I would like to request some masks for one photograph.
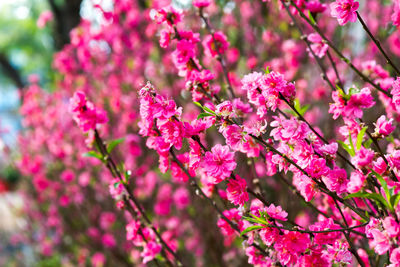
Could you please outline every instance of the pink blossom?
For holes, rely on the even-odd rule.
[[[320,178],[325,175],[328,174],[329,170],[330,169],[326,166],[326,162],[325,159],[321,158],[313,158],[310,163],[306,170],[309,175],[314,178]]]
[[[344,25],[349,21],[354,23],[357,19],[357,17],[356,12],[359,6],[359,2],[354,2],[354,0],[336,0],[335,2],[330,4],[331,11],[331,15],[332,17],[336,17],[338,19],[339,25],[343,26]]]
[[[195,7],[199,8],[203,8],[208,6],[210,5],[212,1],[210,0],[193,0],[192,3]]]
[[[154,241],[149,241],[145,246],[143,252],[142,250],[141,255],[143,258],[143,263],[145,264],[150,261],[154,259],[158,253],[159,254],[161,252],[162,246]]]
[[[228,49],[229,45],[227,38],[223,32],[219,31],[217,31],[212,35],[208,35],[204,38],[203,45],[207,54],[213,57],[224,54],[227,49]]]
[[[393,13],[391,17],[391,18],[393,25],[398,26],[400,26],[400,3],[398,1],[394,1],[394,6],[393,4],[394,9]]]
[[[43,11],[40,15],[37,21],[37,24],[38,28],[44,28],[48,22],[53,20],[53,13],[51,11],[47,10],[48,11]]]
[[[366,179],[366,178],[362,173],[358,171],[355,171],[351,173],[349,184],[348,182],[347,187],[347,192],[352,193],[354,193],[359,192],[362,188]]]
[[[395,129],[395,128],[392,123],[393,121],[393,119],[387,120],[385,115],[381,115],[375,124],[375,133],[381,135],[379,136],[385,137],[391,134]]]
[[[99,252],[96,252],[91,258],[91,262],[93,267],[100,267],[104,266],[104,265],[106,261],[106,259],[103,253]]]
[[[375,154],[372,150],[364,148],[365,147],[361,146],[360,150],[356,151],[356,154],[353,158],[352,156],[351,162],[358,167],[361,168],[368,166],[372,163]]]
[[[323,13],[326,9],[327,5],[322,3],[318,0],[311,0],[307,2],[306,3],[306,8],[312,13]]]
[[[79,91],[74,94],[74,96],[70,100],[69,110],[73,115],[74,120],[78,123],[79,127],[85,132],[95,129],[97,124],[103,124],[108,121],[107,116],[104,110],[97,108],[90,102],[86,100],[86,96],[83,92]]]
[[[230,179],[227,185],[227,199],[235,205],[238,205],[243,206],[244,203],[249,200],[249,197],[247,191],[246,181],[237,175],[235,179]]]
[[[391,264],[387,266],[390,267],[395,267],[400,266],[400,248],[396,248],[391,252],[390,257],[390,262]]]
[[[322,37],[320,35],[316,33],[311,33],[313,34],[308,35],[307,40],[311,43],[310,46],[313,52],[317,57],[321,58],[325,55],[327,50],[328,50],[328,46],[325,42],[324,44]],[[311,52],[309,52],[310,54],[310,56],[312,56]]]
[[[138,232],[140,228],[140,222],[134,220],[132,221],[126,225],[126,239],[132,241],[130,240],[135,240],[137,237]]]
[[[393,217],[389,216],[382,221],[382,224],[387,233],[389,237],[393,238],[398,236],[400,232],[400,226]]]
[[[211,150],[211,152],[207,151],[204,157],[204,162],[203,167],[207,175],[213,179],[213,183],[217,184],[222,181],[226,178],[230,176],[232,171],[236,168],[236,163],[234,157],[234,153],[229,151],[229,146],[223,146],[217,143]]]
[[[331,169],[328,175],[322,177],[323,182],[326,184],[327,188],[331,191],[338,192],[336,193],[341,194],[347,191],[347,183],[348,185],[347,175],[346,171],[344,169],[336,168],[332,170]]]
[[[276,219],[284,221],[288,220],[287,219],[287,217],[288,213],[281,208],[283,207],[278,206],[273,205],[275,204],[271,204],[270,206],[265,209],[265,210],[270,217]]]
[[[369,88],[364,88],[351,93],[349,100],[345,101],[345,100],[338,90],[337,90],[332,93],[332,97],[335,103],[330,104],[329,114],[330,113],[334,114],[333,117],[335,119],[342,115],[342,116],[350,119],[359,118],[363,117],[363,113],[362,109],[371,108],[375,103],[372,96]]]
[[[181,210],[186,208],[190,203],[190,197],[189,193],[187,189],[183,187],[180,187],[175,191],[173,196],[174,202],[177,208]]]
[[[390,241],[389,239],[384,233],[377,229],[374,229],[370,230],[370,234],[371,234],[373,239],[371,242],[371,246],[374,248],[375,252],[381,255],[385,254],[390,248]]]

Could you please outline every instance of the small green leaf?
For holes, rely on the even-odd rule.
[[[201,119],[205,117],[214,116],[213,114],[205,113],[200,113],[197,118],[197,119]]]
[[[364,126],[358,134],[357,136],[356,147],[358,151],[361,147],[362,143],[365,133],[368,128],[367,125],[365,128]]]
[[[340,140],[337,140],[338,143],[347,151],[349,155],[354,156],[353,153],[353,152],[349,146],[347,144]]]
[[[391,204],[394,210],[395,208],[396,210],[396,207],[398,204],[400,200],[400,193],[398,194],[397,194],[392,197],[391,198]]]
[[[300,109],[299,113],[303,116],[309,108],[311,106],[309,105],[308,104],[304,106]]]
[[[197,106],[203,109],[203,106],[198,102],[194,101],[193,103]]]
[[[251,218],[249,217],[243,216],[242,218],[247,221],[254,223],[258,223],[256,224],[260,223],[258,219]]]
[[[117,139],[110,141],[108,145],[107,144],[107,149],[108,153],[111,153],[116,146],[121,143],[125,141],[125,138],[121,138]]]
[[[355,156],[355,150],[354,145],[352,139],[351,133],[349,130],[349,139],[350,147],[352,151],[351,157],[352,155],[352,157]]]
[[[309,9],[308,12],[309,18],[312,23],[312,24],[316,25],[316,22],[311,12],[310,11]]]
[[[352,87],[349,89],[349,91],[348,95],[350,96],[356,94],[360,92],[360,90],[356,88]]]
[[[267,66],[264,71],[265,71],[265,74],[269,74],[270,72],[269,68],[271,67]]]
[[[94,151],[89,151],[87,152],[82,154],[83,157],[91,157],[99,159],[99,160],[103,161],[103,156],[100,154]]]
[[[350,194],[345,197],[344,199],[355,198],[355,197],[362,198],[371,199],[376,201],[385,207],[389,207],[389,205],[386,201],[383,196],[377,193],[376,193],[358,192],[356,193]]]
[[[260,229],[265,228],[265,226],[256,225],[252,225],[254,226],[251,226],[242,231],[240,235],[242,236],[249,232]]]
[[[212,110],[209,108],[205,106],[203,106],[203,109],[208,112],[214,115],[216,115],[216,113]]]

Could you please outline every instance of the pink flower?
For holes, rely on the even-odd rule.
[[[391,252],[390,256],[390,260],[391,264],[387,266],[390,267],[395,267],[400,266],[400,248],[396,248]]]
[[[361,190],[366,179],[366,178],[362,173],[358,171],[355,171],[351,173],[349,184],[348,182],[347,187],[347,192],[351,193],[355,193]]]
[[[195,7],[199,8],[203,8],[209,6],[211,4],[211,0],[193,0],[192,3]]]
[[[116,243],[116,241],[113,235],[109,233],[107,233],[102,236],[102,240],[101,240],[103,245],[106,247],[110,248],[115,247]]]
[[[204,157],[204,162],[203,167],[206,173],[209,177],[213,178],[213,183],[216,184],[222,181],[226,178],[230,176],[232,171],[236,168],[236,164],[234,156],[234,153],[230,151],[228,146],[223,146],[217,143],[211,150],[211,152],[207,151]]]
[[[167,22],[167,24],[171,26],[175,24],[176,24],[182,20],[182,13],[176,10],[171,6],[168,6],[168,7],[158,10],[154,16],[155,21],[159,24],[166,22]]]
[[[126,239],[130,241],[135,240],[137,237],[138,232],[140,228],[140,222],[138,221],[133,220],[128,224],[126,226]]]
[[[354,2],[354,0],[336,0],[336,2],[330,4],[331,12],[331,16],[336,17],[338,20],[339,25],[343,26],[344,25],[349,21],[351,22],[355,22],[357,20],[357,16],[356,12],[359,6],[359,2]]]
[[[288,214],[287,212],[283,210],[281,206],[276,206],[273,204],[270,205],[270,206],[265,209],[265,210],[270,217],[274,219],[285,221],[287,220],[287,216]]]
[[[91,262],[93,267],[100,267],[104,266],[105,262],[106,262],[106,258],[105,258],[104,254],[100,253],[101,252],[96,252],[91,258]]]
[[[181,210],[186,208],[190,203],[190,197],[189,193],[187,189],[183,187],[179,187],[174,193],[173,198],[175,204],[177,208]]]
[[[228,49],[229,45],[227,38],[223,32],[219,31],[217,31],[212,35],[208,35],[204,38],[203,45],[207,54],[212,56],[213,57],[214,57],[220,54],[224,54],[227,49]]]
[[[328,232],[326,233],[316,233],[314,238],[314,242],[319,245],[332,244],[340,237],[341,233],[339,232]],[[317,222],[309,227],[309,230],[314,231],[318,231],[331,230],[338,229],[342,228],[338,225],[334,223],[332,218],[328,218],[330,219],[324,219],[318,222]]]
[[[388,237],[378,229],[373,229],[371,230],[370,231],[370,235],[371,233],[373,239],[371,242],[371,248],[372,246],[377,254],[382,255],[386,253],[390,248],[390,241]]]
[[[337,119],[341,115],[344,117],[351,119],[360,118],[364,115],[362,109],[368,108],[372,107],[375,103],[372,96],[369,88],[364,88],[360,90],[354,88],[351,94],[346,102],[344,97],[340,94],[338,90],[332,93],[332,97],[335,102],[330,104],[329,114],[330,113],[334,114],[332,118]]]
[[[396,77],[398,78],[393,82],[393,86],[391,91],[392,97],[392,101],[395,106],[397,111],[400,111],[400,77]]]
[[[331,191],[338,192],[336,193],[341,194],[347,191],[347,183],[348,183],[346,170],[337,168],[335,169],[330,171],[328,175],[322,177],[323,182],[326,184],[327,188]]]
[[[391,17],[391,19],[393,23],[393,25],[398,26],[400,26],[400,3],[397,1],[395,1],[394,4],[394,11]]]
[[[390,217],[386,217],[382,222],[382,224],[387,233],[389,237],[393,238],[398,236],[400,232],[400,226],[393,217],[389,216]]]
[[[231,101],[224,101],[216,106],[216,108],[215,113],[224,118],[228,118],[233,116],[233,106]]]
[[[395,128],[392,123],[393,121],[393,119],[387,120],[385,115],[381,115],[375,124],[375,133],[380,135],[383,137],[385,137],[391,134],[395,129]]]
[[[319,34],[315,33],[311,33],[313,34],[308,35],[307,40],[311,43],[310,46],[312,50],[317,57],[321,58],[325,55],[327,50],[328,50],[328,46],[325,42],[324,44],[322,37]],[[310,56],[312,56],[311,52],[309,52]]]
[[[311,242],[308,234],[298,233],[300,232],[295,232],[289,231],[291,232],[286,233],[280,238],[278,238],[276,243],[275,243],[274,247],[278,254],[278,258],[283,265],[289,266],[295,263],[300,255],[306,251],[309,246]]]
[[[352,156],[351,162],[359,168],[362,168],[370,165],[372,162],[375,154],[373,150],[367,149],[362,146],[361,146],[360,150],[356,151],[356,154],[353,158]]]
[[[227,199],[235,205],[239,205],[242,206],[245,202],[249,200],[249,197],[246,189],[246,181],[237,175],[235,179],[230,179],[227,185]]]
[[[160,253],[162,248],[162,246],[154,241],[149,241],[145,246],[143,252],[142,250],[141,255],[143,258],[143,263],[145,264],[150,261],[154,259],[156,255]]]
[[[38,28],[44,28],[49,21],[53,20],[53,13],[51,11],[47,10],[47,11],[42,12],[39,17],[37,21],[37,24]]]
[[[74,96],[70,100],[69,109],[72,114],[74,119],[78,124],[79,127],[85,132],[95,129],[97,124],[105,124],[108,120],[105,111],[101,109],[94,107],[93,103],[86,100],[86,96],[83,92],[79,91],[74,94]]]
[[[348,265],[352,263],[352,257],[353,257],[350,251],[349,250],[349,245],[346,243],[342,243],[339,241],[335,241],[335,242],[332,248],[332,246],[328,246],[328,249],[326,250],[327,256],[331,258],[336,262],[342,264]]]
[[[319,0],[311,0],[307,2],[306,3],[306,8],[312,13],[321,13],[325,11],[326,9],[326,4],[321,3]]]
[[[319,178],[329,173],[329,169],[326,165],[326,163],[325,159],[321,158],[313,158],[310,163],[306,170],[309,175],[314,178]]]

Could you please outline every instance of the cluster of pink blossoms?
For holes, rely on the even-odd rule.
[[[295,88],[292,82],[287,82],[282,74],[273,71],[267,74],[263,74],[259,72],[254,72],[250,74],[245,75],[242,81],[242,90],[246,91],[249,102],[257,107],[257,114],[262,118],[266,114],[268,109],[275,111],[280,102],[280,98],[285,98],[288,102],[292,101],[295,94]]]
[[[97,124],[103,124],[108,121],[107,116],[104,110],[95,107],[91,102],[86,99],[85,93],[78,91],[74,95],[70,100],[69,110],[73,115],[74,119],[82,130],[82,131],[87,132],[90,130],[95,130]]]

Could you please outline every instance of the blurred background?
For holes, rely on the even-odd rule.
[[[24,259],[18,263],[29,267],[36,261],[32,249],[26,245],[18,246],[10,243],[10,237],[24,227],[26,223],[21,211],[23,204],[20,191],[16,191],[20,178],[20,174],[12,161],[18,151],[17,142],[18,134],[22,129],[19,111],[21,90],[32,80],[37,80],[39,85],[43,88],[55,88],[55,72],[51,71],[53,54],[58,51],[69,42],[69,32],[79,24],[81,17],[97,23],[100,17],[93,8],[94,1],[78,0],[0,0],[0,133],[0,266],[7,264],[13,264],[8,262],[8,258],[16,257]],[[105,10],[112,8],[111,1],[98,1]]]

